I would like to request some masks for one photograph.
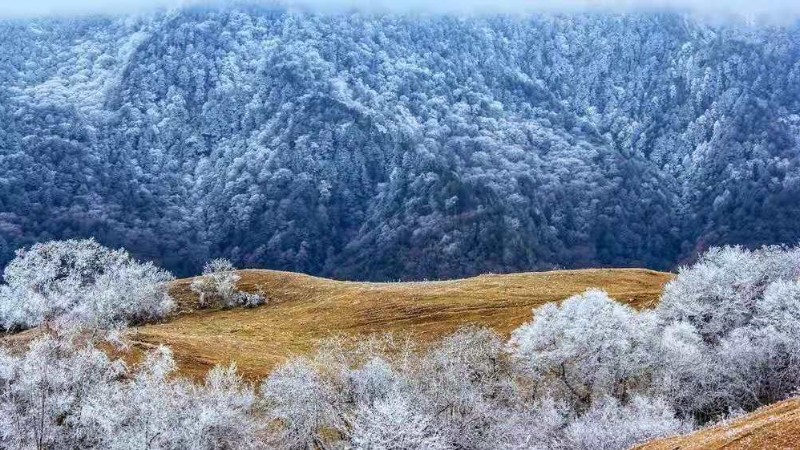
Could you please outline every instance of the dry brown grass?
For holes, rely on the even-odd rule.
[[[180,315],[167,323],[140,327],[133,330],[131,336],[140,349],[161,343],[172,347],[182,373],[199,378],[213,365],[235,362],[247,378],[261,378],[276,365],[293,355],[301,355],[312,350],[319,341],[336,334],[359,335],[390,332],[410,335],[423,343],[435,340],[469,324],[486,325],[505,335],[531,318],[531,310],[547,302],[558,301],[591,288],[604,288],[612,297],[638,308],[651,307],[657,300],[663,286],[673,275],[654,271],[634,269],[599,269],[483,276],[453,281],[406,283],[361,283],[336,281],[292,273],[261,270],[241,271],[240,289],[251,292],[262,291],[269,297],[269,304],[258,308],[211,311],[195,311],[196,298],[188,288],[190,280],[178,280],[172,291],[180,306]]]
[[[752,449],[767,450],[784,450],[800,448],[800,399],[796,398],[765,407],[730,422],[707,428],[686,435],[669,438],[652,442],[637,448],[639,450],[746,450]]]

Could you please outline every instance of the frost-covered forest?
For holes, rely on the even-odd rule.
[[[664,289],[658,307],[640,312],[613,300],[596,289],[534,310],[532,319],[506,339],[488,329],[466,328],[427,347],[396,336],[334,338],[322,343],[313,355],[291,359],[262,380],[243,380],[234,367],[216,367],[201,384],[176,376],[176,364],[168,347],[152,348],[134,365],[127,359],[126,325],[162,320],[173,311],[174,303],[165,289],[170,275],[149,263],[137,262],[122,250],[109,250],[90,240],[43,243],[18,253],[4,273],[6,284],[0,285],[0,329],[14,330],[40,326],[27,334],[13,335],[0,346],[0,449],[262,449],[295,450],[626,450],[632,445],[726,419],[797,394],[800,377],[800,248],[767,247],[751,252],[738,247],[713,248],[690,267],[684,267]],[[234,297],[235,274],[228,263],[213,261],[192,289],[223,299]]]
[[[351,279],[443,278],[487,272],[604,265],[671,268],[713,245],[795,243],[800,239],[800,27],[706,22],[679,14],[657,13],[485,16],[319,13],[258,7],[192,8],[114,18],[7,20],[0,21],[0,267],[11,260],[17,248],[52,239],[95,237],[104,245],[127,247],[136,257],[153,261],[179,275],[198,273],[206,260],[224,256],[239,266],[271,267]]]

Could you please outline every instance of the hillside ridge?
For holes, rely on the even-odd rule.
[[[163,344],[172,348],[182,373],[200,378],[211,366],[235,362],[247,378],[263,377],[276,365],[292,356],[306,354],[325,338],[337,335],[365,335],[379,333],[409,334],[423,343],[433,341],[466,325],[488,326],[504,335],[532,318],[531,310],[550,301],[558,301],[593,288],[604,289],[614,298],[637,308],[646,308],[655,305],[664,284],[672,278],[672,274],[643,269],[588,269],[496,275],[488,274],[465,279],[422,282],[391,282],[385,283],[340,281],[289,272],[266,270],[241,270],[238,286],[243,291],[260,293],[269,299],[266,305],[252,309],[200,310],[196,308],[197,297],[190,289],[191,279],[175,280],[171,292],[179,306],[177,315],[166,323],[142,326],[132,329],[131,337],[141,349]]]
[[[637,447],[633,450],[741,450],[750,449],[771,450],[781,450],[797,448],[800,442],[800,398],[794,398],[771,405],[765,406],[753,412],[730,421],[705,428],[683,435],[661,439]]]

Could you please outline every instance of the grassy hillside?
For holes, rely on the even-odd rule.
[[[690,434],[656,441],[637,448],[639,450],[743,450],[749,449],[772,450],[780,450],[797,448],[800,443],[800,399],[796,398],[762,408],[731,422],[700,430]]]
[[[186,375],[201,376],[214,364],[235,362],[246,376],[256,378],[266,374],[276,365],[292,355],[308,352],[322,339],[336,334],[409,333],[422,342],[435,340],[467,324],[486,325],[505,335],[531,318],[531,309],[548,302],[557,301],[594,287],[606,290],[615,298],[638,308],[651,307],[657,300],[663,285],[671,278],[671,274],[639,269],[599,269],[501,275],[488,275],[453,281],[402,283],[361,283],[336,281],[292,273],[261,270],[242,271],[239,286],[241,290],[264,293],[269,299],[268,305],[253,309],[236,309],[217,311],[196,311],[197,298],[189,289],[190,280],[178,280],[171,291],[181,307],[178,317],[166,323],[135,328],[131,337],[141,349],[157,344],[166,344],[173,349],[181,371]]]

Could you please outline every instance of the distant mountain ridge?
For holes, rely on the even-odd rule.
[[[442,278],[555,267],[632,266],[666,269],[711,245],[798,243],[800,211],[800,27],[710,26],[677,14],[495,16],[475,17],[304,13],[262,8],[189,9],[114,19],[7,21],[0,23],[0,266],[9,260],[17,247],[48,239],[93,235],[108,246],[125,246],[140,258],[153,259],[180,275],[194,273],[211,256],[226,256],[241,266],[263,266],[343,278],[376,280]]]

